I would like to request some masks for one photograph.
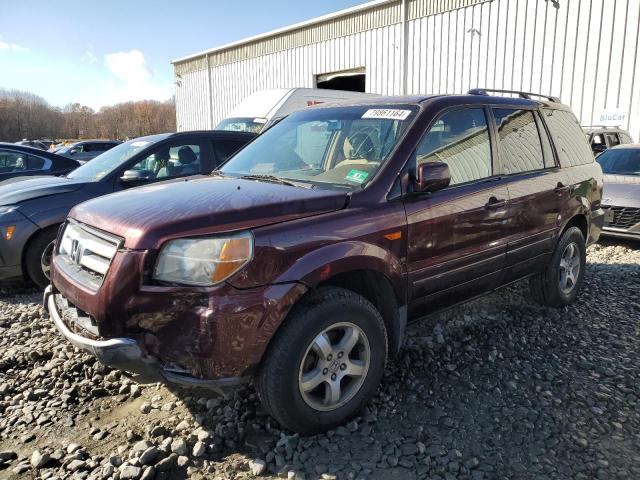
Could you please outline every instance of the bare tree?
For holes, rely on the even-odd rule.
[[[25,138],[32,139],[38,138],[67,139],[98,138],[123,139],[165,132],[172,132],[176,130],[175,103],[173,99],[165,102],[146,100],[135,102],[127,102],[101,108],[98,112],[78,103],[70,103],[62,109],[50,106],[43,98],[28,92],[0,89],[0,141],[17,141]]]

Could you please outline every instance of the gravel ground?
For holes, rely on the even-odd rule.
[[[576,304],[562,310],[545,309],[528,301],[526,284],[518,284],[411,327],[404,353],[389,365],[381,389],[360,418],[325,434],[303,439],[284,432],[262,410],[250,386],[225,399],[197,392],[172,391],[157,384],[139,386],[125,376],[106,368],[62,341],[39,305],[40,293],[30,290],[0,290],[0,478],[190,478],[239,479],[261,477],[307,478],[440,479],[593,479],[640,478],[640,245],[608,242],[590,248],[585,287]]]

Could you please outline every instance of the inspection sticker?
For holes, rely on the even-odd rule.
[[[369,174],[367,172],[355,169],[351,169],[348,173],[345,178],[347,180],[357,183],[361,184],[365,181]]]
[[[369,109],[363,114],[361,118],[389,119],[392,120],[404,120],[411,114],[411,110],[393,109]]]

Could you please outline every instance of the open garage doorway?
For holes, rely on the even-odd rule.
[[[365,68],[358,68],[358,69],[320,74],[316,75],[316,87],[320,89],[328,89],[361,92],[365,92],[366,78]]]

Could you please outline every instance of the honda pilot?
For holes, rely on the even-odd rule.
[[[528,277],[533,300],[551,307],[565,307],[579,295],[585,274],[586,246],[598,240],[605,216],[601,208],[602,172],[573,113],[553,97],[537,99],[527,92],[508,97],[475,90],[465,95],[368,98],[346,104],[322,105],[295,112],[273,125],[209,176],[127,190],[85,202],[74,208],[59,232],[44,302],[56,326],[67,339],[107,365],[167,383],[223,391],[252,380],[266,410],[284,427],[304,435],[332,428],[356,414],[377,390],[388,358],[401,348],[407,323]]]

